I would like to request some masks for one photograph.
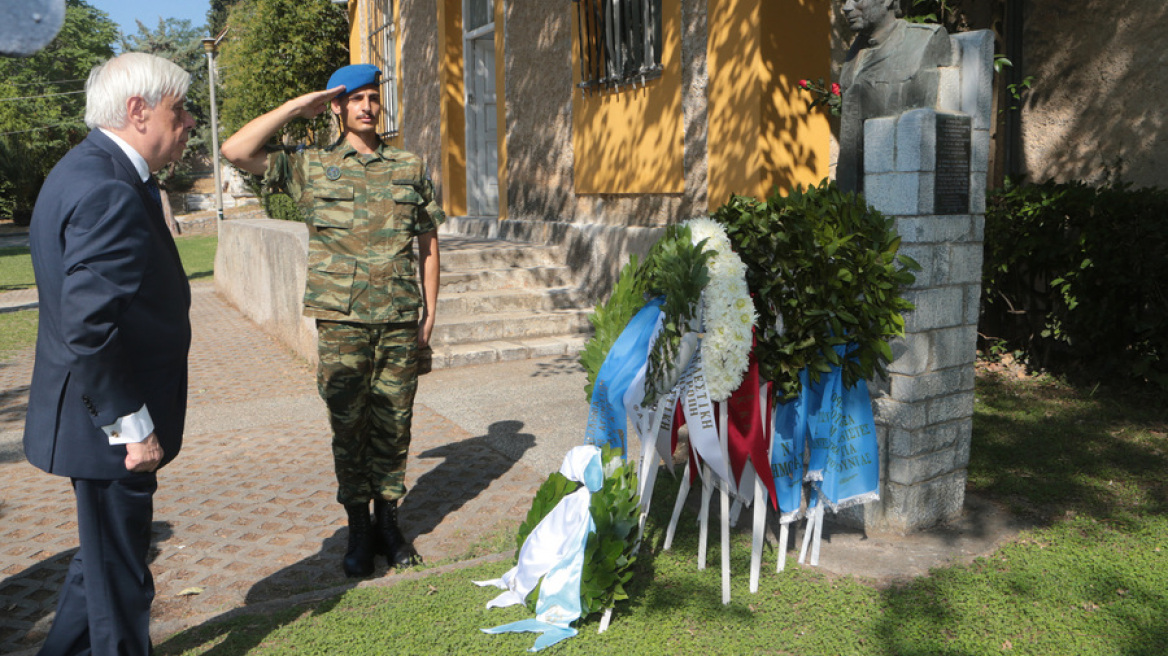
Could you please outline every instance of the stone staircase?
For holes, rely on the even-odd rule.
[[[559,250],[554,247],[528,243],[442,234],[440,238],[441,278],[436,323],[432,339],[434,369],[558,355],[576,356],[593,330],[587,319],[592,307],[582,296]]]

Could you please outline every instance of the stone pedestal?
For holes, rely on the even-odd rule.
[[[991,116],[992,36],[986,31],[953,36],[954,63],[942,69],[937,108],[914,109],[895,116],[870,119],[864,125],[864,193],[870,205],[895,219],[902,241],[900,252],[915,259],[922,267],[913,286],[904,293],[917,309],[906,315],[906,335],[892,344],[895,359],[889,368],[889,379],[872,384],[882,457],[881,501],[853,510],[849,519],[861,521],[867,531],[903,533],[923,529],[956,517],[962,510],[970,449],[974,403],[974,370],[981,277],[987,166]]]

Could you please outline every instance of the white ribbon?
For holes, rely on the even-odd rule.
[[[706,388],[701,359],[700,351],[695,353],[692,366],[683,375],[681,383],[685,389],[682,403],[690,438],[690,445],[697,453],[712,474],[733,494],[735,489],[727,462],[723,455],[715,420],[715,409]]]
[[[487,633],[518,632],[542,632],[532,652],[577,634],[570,624],[581,616],[580,589],[585,548],[588,536],[596,529],[589,510],[591,494],[601,489],[604,477],[600,449],[591,445],[574,447],[566,456],[560,471],[566,478],[585,484],[580,489],[564,497],[531,532],[520,549],[517,565],[497,580],[473,582],[480,586],[494,586],[506,591],[487,603],[487,609],[521,604],[543,577],[535,618],[482,630]]]

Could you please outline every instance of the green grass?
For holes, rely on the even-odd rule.
[[[736,535],[732,546],[733,602],[721,605],[718,540],[711,541],[709,570],[696,571],[696,532],[692,518],[683,516],[672,552],[658,549],[676,485],[660,478],[647,539],[627,601],[618,603],[610,630],[597,635],[597,615],[577,623],[581,634],[548,650],[551,654],[848,654],[882,656],[1016,654],[1162,655],[1168,642],[1168,491],[1164,478],[1168,457],[1168,404],[1156,397],[1129,399],[1095,395],[1046,379],[1016,380],[982,376],[978,384],[969,489],[1027,515],[1039,526],[969,565],[946,567],[904,584],[883,587],[854,577],[835,577],[790,563],[784,573],[765,572],[757,595],[748,592],[749,535]],[[159,654],[519,654],[532,645],[533,634],[484,635],[478,630],[532,616],[523,608],[484,610],[497,591],[473,586],[470,581],[498,577],[511,565],[504,561],[381,588],[354,589],[334,599],[272,613],[244,615],[225,622],[210,622],[164,641]]]
[[[38,313],[33,309],[13,312],[0,313],[0,363],[35,343]],[[195,280],[212,276],[217,240],[217,236],[191,236],[177,238],[176,242],[188,279]],[[28,247],[0,248],[0,292],[11,290],[36,287]]]
[[[199,236],[179,237],[175,241],[179,251],[188,279],[193,280],[212,276],[217,242],[217,235]]]
[[[0,292],[5,291],[35,287],[35,280],[29,251],[27,247],[9,247],[0,249]]]
[[[217,235],[180,237],[175,239],[188,278],[192,280],[212,276],[217,240]],[[0,249],[0,292],[35,287],[35,281],[28,247],[10,247]]]
[[[12,312],[0,313],[0,362],[6,361],[31,346],[35,343],[39,314],[38,310],[24,310]]]

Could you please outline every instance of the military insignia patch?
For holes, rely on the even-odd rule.
[[[325,173],[326,178],[332,181],[338,180],[341,175],[340,169],[336,166],[330,166],[326,168]]]

